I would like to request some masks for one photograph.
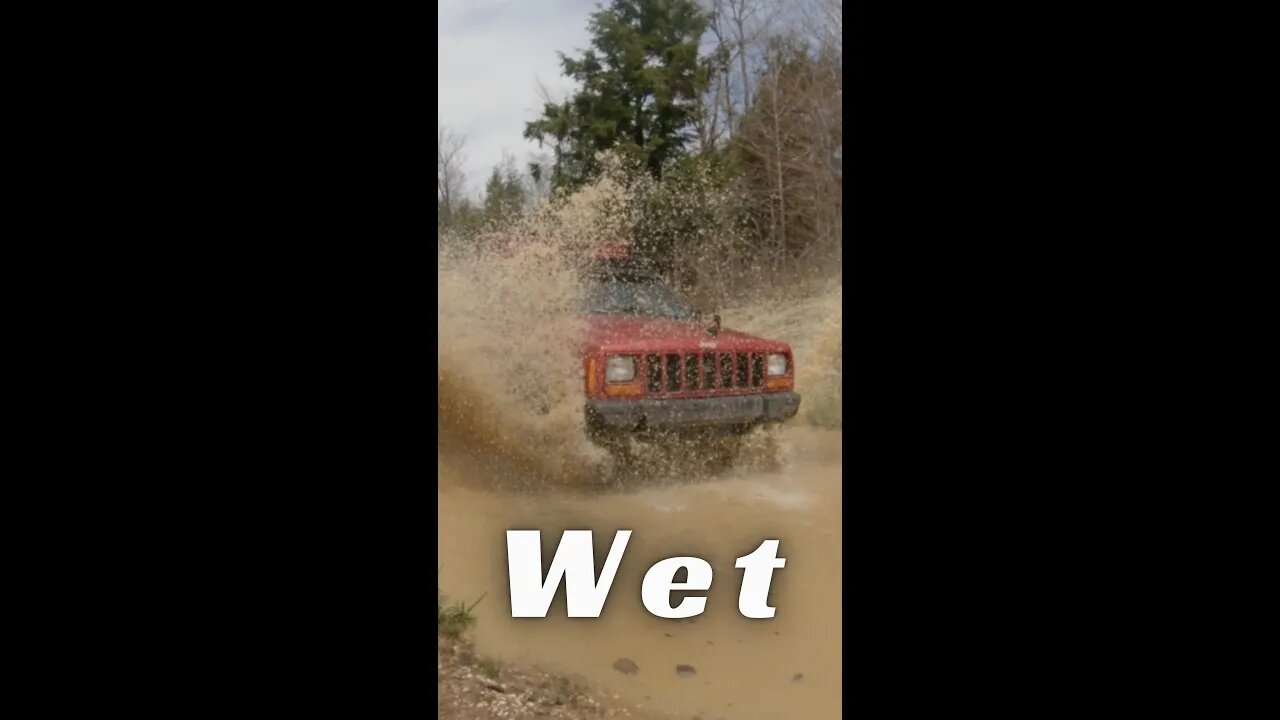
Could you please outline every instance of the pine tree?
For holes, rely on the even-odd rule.
[[[641,162],[656,179],[685,154],[698,103],[710,84],[711,66],[697,57],[700,40],[708,25],[707,16],[690,0],[613,0],[592,15],[588,26],[592,36],[591,47],[578,59],[561,54],[562,74],[578,82],[581,88],[564,103],[545,103],[542,116],[526,125],[525,138],[552,145],[554,160],[550,175],[554,187],[574,187],[593,178],[598,171],[596,153],[614,148]]]

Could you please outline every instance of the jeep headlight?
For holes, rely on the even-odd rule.
[[[788,368],[787,357],[783,354],[769,354],[767,357],[767,374],[772,377],[786,375]]]
[[[613,383],[628,382],[635,378],[635,362],[634,357],[628,356],[614,356],[607,359],[606,370],[606,380]]]

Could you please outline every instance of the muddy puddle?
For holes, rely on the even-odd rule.
[[[478,651],[502,661],[531,664],[579,678],[646,716],[738,720],[841,717],[841,432],[801,424],[784,428],[779,438],[787,457],[780,470],[734,469],[702,478],[655,477],[623,486],[517,490],[495,488],[493,473],[520,472],[519,464],[504,468],[441,448],[439,455],[439,586],[453,598],[472,599],[487,595],[477,608],[474,636]],[[504,534],[507,529],[542,529],[545,565],[563,529],[592,529],[599,568],[618,529],[634,531],[600,619],[566,618],[563,591],[558,593],[547,619],[512,619],[510,613]],[[710,561],[715,573],[704,614],[687,621],[652,617],[641,603],[640,587],[645,571],[658,559],[692,554]],[[753,620],[740,616],[737,603],[742,571],[734,568],[734,560],[755,550],[764,539],[778,539],[786,567],[774,572],[769,604],[778,609],[773,620]],[[613,667],[620,658],[632,661],[639,671],[626,675]]]

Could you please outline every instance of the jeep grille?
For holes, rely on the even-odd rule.
[[[661,355],[653,354],[646,356],[647,389],[650,394],[701,391],[731,391],[762,387],[764,380],[764,355],[760,353],[696,353],[684,354],[670,353]]]

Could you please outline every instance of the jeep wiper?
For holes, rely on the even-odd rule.
[[[610,308],[606,309],[595,308],[586,310],[586,314],[597,315],[618,315],[667,318],[681,320],[687,320],[693,318],[692,314],[678,311],[668,311],[643,308]]]

